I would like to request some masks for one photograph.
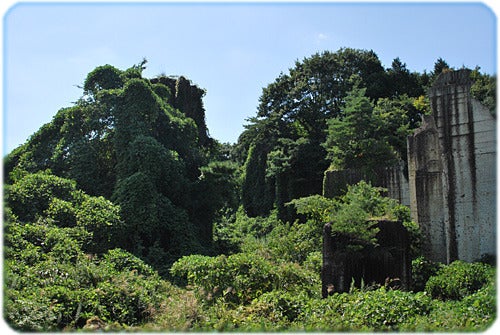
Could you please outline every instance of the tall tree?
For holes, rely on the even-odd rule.
[[[431,75],[431,82],[435,80],[439,75],[440,74],[445,71],[449,71],[451,69],[449,65],[442,57],[438,58],[434,64],[434,68]]]
[[[419,75],[416,73],[412,73],[407,69],[406,64],[401,61],[399,57],[394,59],[391,65],[391,68],[387,69],[388,83],[391,91],[390,96],[393,97],[398,97],[405,94],[411,97],[417,97],[421,95],[425,94],[422,86],[419,81]]]
[[[497,80],[496,75],[491,75],[485,74],[480,72],[480,67],[476,67],[471,73],[471,78],[473,81],[471,88],[471,92],[472,96],[480,101],[484,105],[489,108],[492,115],[496,117],[496,82]]]
[[[366,97],[364,88],[355,87],[345,98],[346,104],[341,117],[333,118],[328,121],[327,137],[324,146],[328,152],[328,158],[335,169],[354,168],[363,171],[369,175],[376,167],[389,166],[400,161],[406,161],[406,139],[412,129],[418,125],[415,119],[419,117],[419,111],[413,105],[417,99],[410,98],[405,95],[397,99],[381,98],[374,104]]]
[[[326,139],[327,120],[341,115],[346,95],[357,81],[366,88],[366,94],[369,98],[374,99],[387,95],[386,74],[376,54],[372,51],[345,48],[334,52],[325,52],[316,54],[299,62],[285,74],[280,74],[276,80],[263,89],[256,117],[250,119],[250,124],[240,138],[239,149],[247,154],[247,164],[255,158],[257,148],[259,149],[257,171],[246,173],[242,188],[242,199],[244,207],[250,215],[265,213],[269,208],[269,201],[275,201],[282,219],[291,219],[294,215],[284,208],[284,204],[294,198],[321,192],[323,173],[328,166],[325,149],[321,145]],[[266,175],[266,187],[258,192],[252,191],[263,179]],[[253,151],[248,150],[253,146]]]
[[[170,88],[171,80],[151,80],[142,77],[145,61],[122,72],[110,65],[100,66],[88,74],[83,87],[83,95],[74,106],[60,110],[51,122],[41,128],[23,145],[8,155],[5,161],[6,179],[9,183],[27,174],[50,169],[55,175],[75,180],[79,188],[94,196],[104,196],[120,206],[123,223],[114,240],[122,247],[164,269],[180,255],[192,252],[209,252],[213,215],[223,204],[201,194],[231,181],[223,178],[207,178],[201,183],[199,177],[211,154],[212,141],[208,136],[201,99],[204,92],[184,78],[174,79],[174,97]],[[178,104],[179,110],[172,105],[172,100]]]

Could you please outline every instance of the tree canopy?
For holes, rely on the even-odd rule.
[[[51,122],[41,127],[26,143],[9,154],[5,160],[5,179],[10,184],[23,176],[48,170],[55,176],[73,181],[72,187],[80,189],[92,196],[102,196],[119,206],[123,224],[119,233],[115,238],[117,245],[154,264],[162,264],[163,272],[178,256],[195,251],[208,252],[211,247],[211,232],[212,222],[223,203],[206,196],[205,192],[232,182],[224,178],[199,178],[203,169],[212,159],[212,153],[217,151],[219,144],[208,137],[202,100],[204,90],[198,88],[184,77],[176,78],[162,77],[151,80],[142,77],[145,61],[123,71],[109,65],[100,66],[88,74],[83,86],[83,95],[74,106],[62,109],[56,114]],[[34,204],[21,219],[32,222],[36,213],[47,209]],[[17,208],[17,199],[12,195],[10,204]],[[37,186],[33,186],[33,192],[43,192]],[[211,177],[210,170],[204,169],[206,175]],[[153,245],[156,249],[154,255],[150,252]],[[174,85],[174,95],[169,86]]]
[[[242,191],[243,204],[250,215],[265,215],[275,203],[281,219],[290,220],[295,216],[292,208],[285,208],[284,203],[298,197],[321,193],[323,173],[332,163],[342,167],[362,166],[369,161],[374,164],[382,159],[389,164],[397,158],[405,159],[406,147],[405,137],[408,131],[419,125],[421,110],[412,105],[424,92],[424,85],[428,84],[428,76],[409,72],[399,58],[394,60],[391,68],[385,70],[374,51],[345,48],[334,52],[322,52],[296,62],[287,74],[281,73],[274,82],[264,88],[256,116],[249,119],[249,123],[239,139],[237,149],[242,155],[246,155],[245,172]]]
[[[447,269],[422,259],[419,227],[411,221],[408,208],[384,196],[385,190],[364,181],[346,187],[346,192],[330,198],[321,195],[324,173],[328,169],[358,169],[368,180],[372,171],[406,161],[406,136],[419,125],[421,116],[431,111],[425,93],[440,73],[451,69],[441,57],[430,73],[410,72],[399,57],[385,70],[374,51],[344,48],[334,52],[321,52],[301,60],[263,89],[256,114],[250,118],[236,144],[220,143],[209,136],[203,103],[204,90],[183,76],[143,78],[146,60],[123,71],[109,64],[97,67],[85,78],[81,98],[72,106],[60,109],[50,121],[4,158],[4,193],[5,319],[14,329],[24,331],[50,331],[79,329],[136,330],[147,324],[146,330],[343,330],[444,330],[482,330],[495,319],[494,270],[489,266],[458,263]],[[357,250],[377,244],[377,230],[372,220],[400,220],[409,233],[410,258],[415,259],[413,290],[432,292],[399,292],[386,285],[374,290],[357,289],[320,300],[321,242],[324,223],[329,221],[332,234],[347,236],[345,247]],[[477,68],[471,72],[471,95],[496,112],[496,76],[485,75]]]
[[[164,273],[175,257],[192,252],[213,252],[213,224],[226,215],[235,215],[240,205],[250,217],[267,216],[276,208],[278,218],[287,223],[301,217],[293,207],[285,205],[294,199],[322,193],[324,171],[328,169],[362,169],[365,174],[382,165],[387,166],[406,161],[406,136],[419,125],[422,114],[430,112],[425,91],[442,71],[449,71],[450,67],[442,58],[438,58],[431,73],[410,72],[403,61],[397,57],[386,70],[373,50],[342,48],[335,52],[325,51],[295,62],[294,66],[263,88],[255,116],[251,117],[236,144],[221,144],[209,136],[202,99],[206,92],[184,77],[168,77],[164,75],[149,79],[142,76],[146,60],[125,70],[118,69],[109,64],[98,67],[89,73],[84,81],[82,96],[73,106],[60,109],[51,122],[44,125],[25,143],[8,154],[4,160],[5,183],[12,184],[28,175],[45,171],[70,182],[90,196],[103,197],[120,207],[122,235],[116,238],[121,247],[154,264],[164,264]],[[470,93],[495,112],[495,77],[481,74],[478,68],[472,72],[473,86]],[[47,209],[33,205],[22,220],[32,221],[39,212]],[[62,211],[68,200],[62,199],[57,204]],[[10,205],[18,206],[14,194]]]

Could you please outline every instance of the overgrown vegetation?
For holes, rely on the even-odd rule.
[[[96,318],[112,327],[139,324],[151,317],[169,291],[174,289],[155,272],[150,266],[131,254],[114,246],[113,238],[123,224],[119,215],[119,208],[101,197],[93,197],[75,189],[74,182],[45,173],[28,174],[6,190],[7,203],[12,207],[6,209],[4,279],[4,314],[7,321],[15,330],[28,331],[47,331],[84,327],[89,319]]]
[[[496,317],[495,267],[484,263],[455,262],[449,265],[433,263],[421,256],[419,227],[411,221],[408,208],[384,196],[384,190],[364,181],[348,186],[346,193],[334,198],[321,197],[323,172],[328,168],[362,168],[368,176],[373,169],[406,160],[405,136],[419,124],[419,116],[430,111],[424,91],[449,64],[439,58],[432,73],[410,73],[398,57],[388,69],[384,69],[374,51],[342,49],[336,52],[324,52],[296,62],[294,67],[263,89],[256,117],[252,118],[236,144],[222,144],[208,136],[202,99],[205,92],[184,77],[142,78],[145,61],[123,71],[108,65],[98,67],[86,77],[82,98],[71,107],[62,109],[24,144],[4,157],[4,319],[17,331],[105,330],[114,331],[480,331],[489,327]],[[413,267],[411,291],[403,292],[382,284],[370,283],[321,299],[322,229],[325,222],[332,222],[332,233],[341,233],[367,245],[377,244],[373,219],[399,220],[410,234]],[[474,86],[471,93],[487,105],[495,102],[492,77],[473,71]]]

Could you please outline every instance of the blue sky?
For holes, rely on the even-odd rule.
[[[149,62],[143,76],[154,77],[160,74],[183,75],[207,91],[204,101],[207,122],[211,136],[222,142],[236,142],[248,117],[254,116],[262,88],[273,82],[278,75],[294,66],[294,62],[324,50],[335,51],[344,46],[375,51],[385,67],[390,67],[392,60],[398,56],[411,71],[432,70],[435,61],[441,57],[454,67],[474,67],[478,64],[485,73],[496,73],[497,30],[495,13],[483,3],[338,3],[334,2],[318,3],[154,3],[33,3],[12,4],[3,14],[3,149],[5,154],[22,143],[43,124],[49,122],[60,108],[71,106],[83,93],[79,88],[88,73],[98,66],[108,64],[124,70],[146,58]]]

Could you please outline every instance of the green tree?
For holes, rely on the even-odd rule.
[[[406,64],[401,61],[399,57],[394,59],[391,65],[391,68],[387,69],[388,82],[390,86],[391,94],[392,97],[397,97],[401,95],[405,94],[411,97],[417,97],[425,93],[421,84],[419,81],[419,75],[416,73],[412,73],[407,69]]]
[[[107,64],[108,65],[100,66],[98,67],[88,74],[84,84],[83,88],[86,93],[90,95],[96,95],[99,91],[104,90],[115,89],[123,87],[124,82],[122,78],[122,72],[111,65]]]
[[[268,212],[273,202],[278,206],[280,219],[292,220],[294,216],[292,209],[285,209],[284,204],[294,198],[321,192],[323,172],[328,166],[325,149],[321,145],[326,139],[326,120],[342,115],[346,95],[357,82],[367,88],[366,93],[369,98],[374,99],[387,95],[386,74],[376,54],[372,51],[344,48],[334,52],[324,52],[296,62],[287,74],[280,74],[276,80],[263,89],[256,117],[250,119],[250,123],[239,139],[238,150],[247,155],[246,163],[259,162],[251,173],[245,173],[242,189],[242,199],[244,207],[250,215],[258,215]],[[254,192],[256,185],[267,185],[264,189]],[[264,176],[268,177],[266,184],[262,183]]]
[[[417,108],[420,98],[411,98],[404,94],[396,98],[380,98],[374,105],[365,94],[365,89],[356,87],[345,98],[346,103],[342,116],[328,120],[327,137],[324,146],[328,153],[327,157],[331,160],[332,166],[336,169],[352,168],[359,169],[369,174],[377,167],[384,166],[389,166],[398,162],[407,160],[407,152],[406,139],[410,132],[419,125],[423,112]]]
[[[364,181],[362,181],[357,184],[348,186],[348,191],[342,196],[337,199],[330,199],[317,195],[310,196],[292,200],[289,204],[296,208],[298,213],[306,215],[307,217],[317,223],[317,227],[321,228],[324,223],[328,222],[332,223],[331,229],[333,234],[340,233],[353,239],[353,241],[361,241],[366,244],[372,244],[376,243],[376,235],[379,228],[374,228],[371,220],[378,219],[400,220],[404,224],[408,226],[412,225],[406,211],[398,204],[396,200],[385,197],[382,194],[383,188],[374,187]]]
[[[431,82],[432,82],[443,72],[449,71],[453,69],[450,66],[443,58],[439,57],[434,64],[434,66],[433,70],[431,74]]]
[[[210,251],[211,229],[215,214],[225,205],[225,201],[214,201],[214,197],[207,196],[208,192],[215,196],[215,190],[224,185],[231,189],[232,179],[221,176],[230,170],[213,166],[205,171],[205,175],[210,177],[202,181],[198,178],[208,164],[215,146],[209,137],[205,122],[202,98],[205,92],[183,77],[175,79],[164,77],[152,80],[141,77],[146,60],[124,71],[109,65],[101,66],[90,72],[84,82],[83,95],[72,107],[61,109],[49,123],[40,128],[26,143],[9,154],[4,161],[6,181],[12,183],[26,175],[49,169],[57,176],[77,181],[74,186],[93,196],[102,196],[120,206],[120,214],[123,224],[120,229],[115,231],[114,242],[124,249],[134,252],[139,256],[163,267],[168,266],[175,258],[204,246],[205,253]],[[12,205],[17,209],[22,207],[28,220],[48,210],[54,218],[69,225],[75,225],[75,213],[67,197],[28,208],[23,204],[16,205],[15,191],[12,195]],[[97,232],[101,228],[88,226]]]
[[[242,186],[242,203],[247,213],[251,216],[265,215],[269,213],[273,206],[274,200],[273,184],[266,177],[267,153],[263,144],[251,146],[244,167],[244,178]]]
[[[488,107],[492,115],[496,116],[496,75],[490,75],[481,73],[479,67],[476,67],[471,73],[471,78],[473,81],[471,88],[471,92],[472,96],[481,102],[484,106]]]
[[[198,182],[195,186],[196,194],[202,196],[204,206],[199,209],[198,213],[199,217],[210,218],[206,221],[212,223],[219,219],[227,211],[235,212],[240,202],[239,195],[239,191],[240,187],[237,164],[230,161],[211,161],[208,165],[201,168],[201,174]],[[205,228],[201,235],[206,237],[204,243],[211,243],[211,238],[213,229],[213,225],[209,223]],[[201,202],[202,199],[195,199]]]
[[[356,87],[345,97],[346,103],[342,117],[333,118],[328,121],[328,133],[326,141],[324,145],[328,152],[328,158],[332,161],[332,165],[337,169],[352,168],[361,169],[369,172],[381,162],[389,163],[395,160],[395,155],[389,143],[387,135],[383,128],[383,119],[374,112],[374,107],[369,98],[365,96],[366,89],[362,89]]]
[[[420,126],[423,114],[428,113],[428,101],[422,100],[423,96],[417,98],[413,98],[404,94],[396,98],[391,99],[387,98],[382,98],[377,101],[374,107],[373,112],[375,118],[379,119],[381,124],[376,135],[378,137],[386,137],[388,143],[397,159],[406,162],[407,160],[407,138],[413,130]]]

